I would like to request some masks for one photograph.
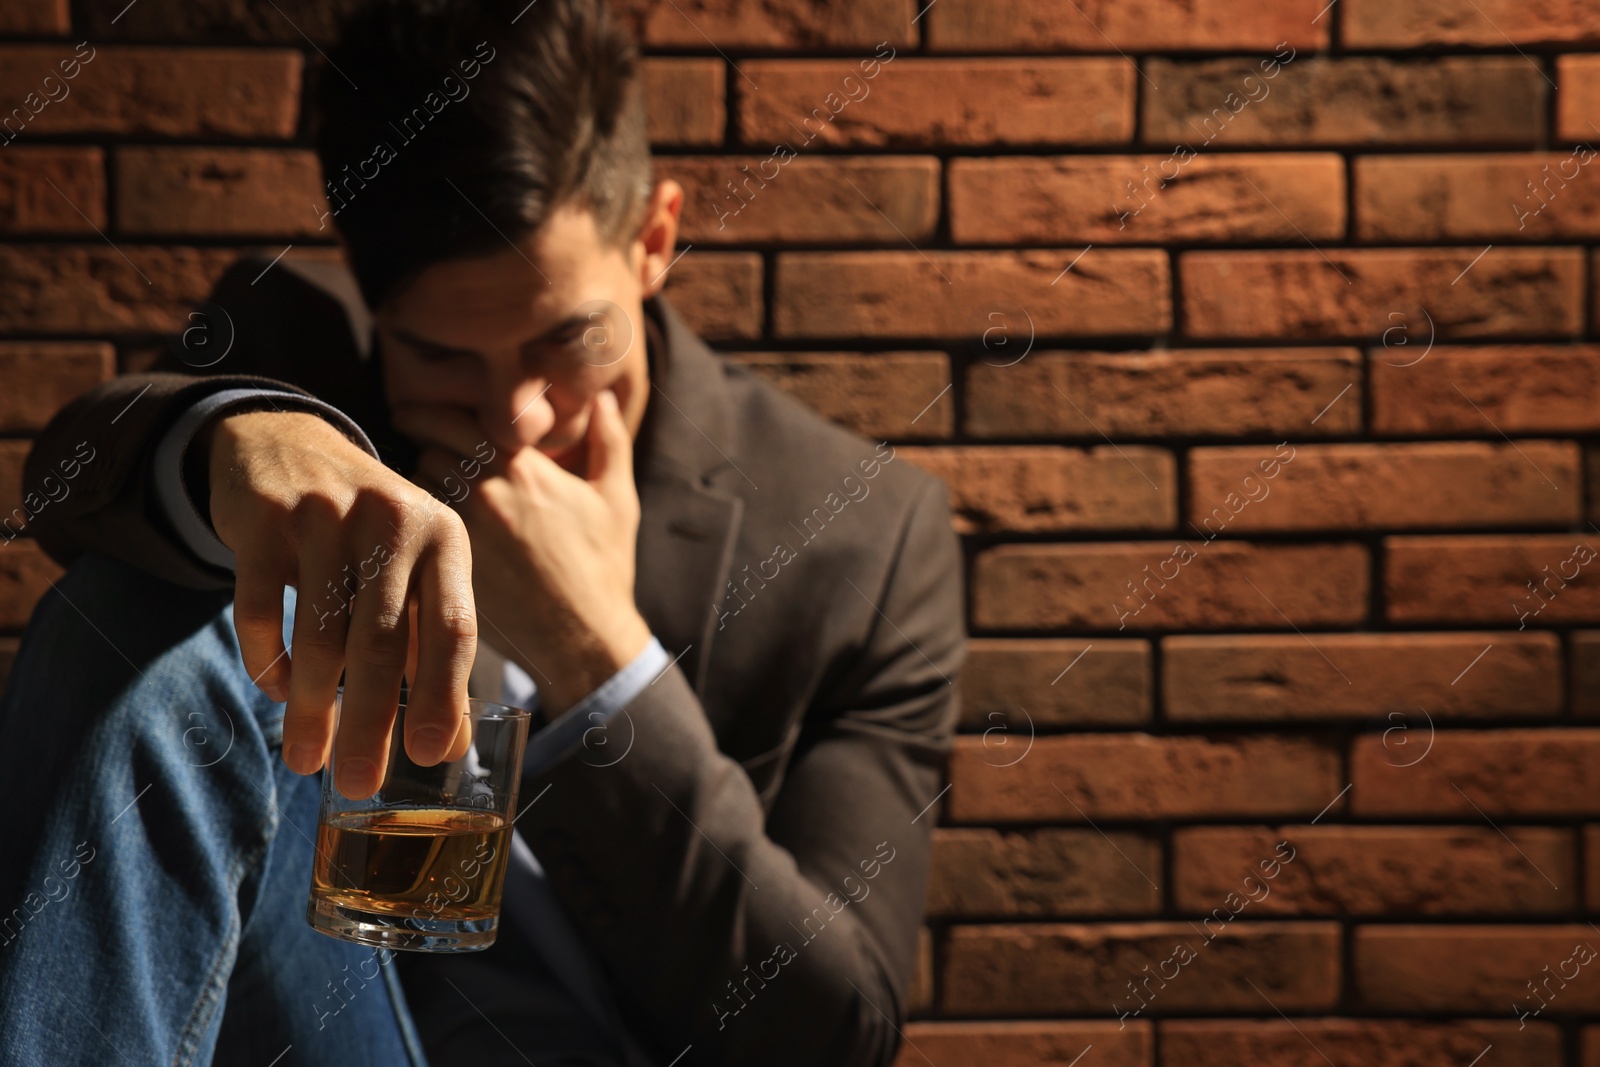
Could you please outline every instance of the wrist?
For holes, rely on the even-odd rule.
[[[541,711],[547,721],[552,721],[573,707],[635,659],[649,645],[652,635],[648,624],[631,604],[627,613],[605,627],[604,632],[592,632],[569,648],[558,653],[554,663],[558,670],[539,672],[547,676],[546,684],[541,687]]]

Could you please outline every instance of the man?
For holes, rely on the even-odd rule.
[[[70,571],[37,607],[0,708],[0,742],[23,762],[9,778],[0,892],[0,1062],[432,1063],[647,1064],[886,1064],[894,1058],[915,956],[934,805],[951,733],[963,644],[959,554],[941,484],[712,356],[658,293],[673,259],[682,188],[650,181],[636,50],[600,0],[391,0],[352,17],[315,102],[328,205],[353,273],[325,263],[242,263],[226,276],[162,372],[122,377],[75,400],[40,435],[25,468],[30,533]],[[468,694],[537,707],[499,942],[478,955],[390,957],[315,934],[303,920],[320,769],[350,798],[376,791],[402,680],[408,696],[402,743],[421,764],[458,752]],[[335,740],[332,699],[346,685]]]

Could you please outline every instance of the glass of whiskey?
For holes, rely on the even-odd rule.
[[[324,934],[372,947],[433,952],[465,952],[488,948],[496,938],[530,712],[474,698],[468,700],[472,741],[462,758],[421,768],[405,754],[401,730],[405,711],[402,698],[391,738],[386,775],[377,794],[354,802],[335,788],[331,759],[325,768],[307,913],[308,923]],[[341,686],[334,706],[343,704]]]

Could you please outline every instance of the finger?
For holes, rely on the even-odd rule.
[[[419,635],[416,683],[410,692],[406,716],[406,750],[414,762],[426,766],[438,762],[456,747],[461,725],[467,713],[468,679],[477,648],[477,619],[471,581],[471,549],[464,529],[452,515],[438,537],[424,549],[416,577]]]
[[[408,689],[415,686],[418,656],[417,602],[415,596],[411,596],[408,601],[407,607],[408,619],[408,644],[405,671],[404,675],[407,683]]]
[[[463,716],[459,724],[455,738],[443,759],[447,761],[459,760],[465,756],[471,744],[472,738],[472,725],[470,716]]]
[[[419,648],[418,635],[419,634],[417,597],[413,595],[408,605],[409,619],[409,635],[406,677],[409,686],[408,695],[415,690]],[[455,737],[441,762],[453,762],[462,758],[470,745],[472,735],[470,717],[463,716],[457,728]]]
[[[242,661],[254,684],[275,703],[284,703],[289,696],[290,662],[283,641],[283,601],[285,580],[281,568],[261,558],[237,554],[235,562],[234,626],[239,642]]]
[[[588,469],[585,477],[609,501],[615,505],[623,502],[637,494],[633,479],[632,458],[633,440],[622,417],[615,393],[608,389],[597,394],[588,428]]]
[[[356,503],[357,533],[351,543],[357,548],[344,574],[354,576],[357,589],[346,642],[345,682],[335,745],[335,782],[341,793],[354,800],[370,796],[381,784],[388,761],[390,738],[398,711],[400,688],[409,646],[408,592],[415,555],[416,519],[409,517],[406,507],[391,499],[370,497]]]
[[[339,540],[327,529],[306,539],[300,553],[295,616],[292,641],[289,695],[283,726],[285,763],[297,773],[310,774],[322,767],[332,738],[335,695],[343,666],[349,617],[347,607],[355,589],[339,572],[345,555]]]

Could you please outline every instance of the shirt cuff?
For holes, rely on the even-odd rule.
[[[631,661],[561,716],[538,731],[528,739],[523,762],[524,778],[540,775],[586,741],[591,731],[602,730],[614,715],[631,702],[673,662],[657,638],[653,636],[646,647]],[[611,743],[610,737],[593,741],[593,747]],[[606,756],[601,762],[612,762],[612,757]]]
[[[364,432],[350,417],[322,400],[299,393],[253,387],[222,390],[203,397],[185,411],[159,441],[154,456],[152,474],[156,496],[165,517],[185,547],[204,562],[231,571],[235,565],[233,552],[222,542],[191,499],[182,473],[185,454],[199,428],[211,417],[229,409],[254,404],[275,409],[304,411],[322,415],[377,459],[378,453]]]

